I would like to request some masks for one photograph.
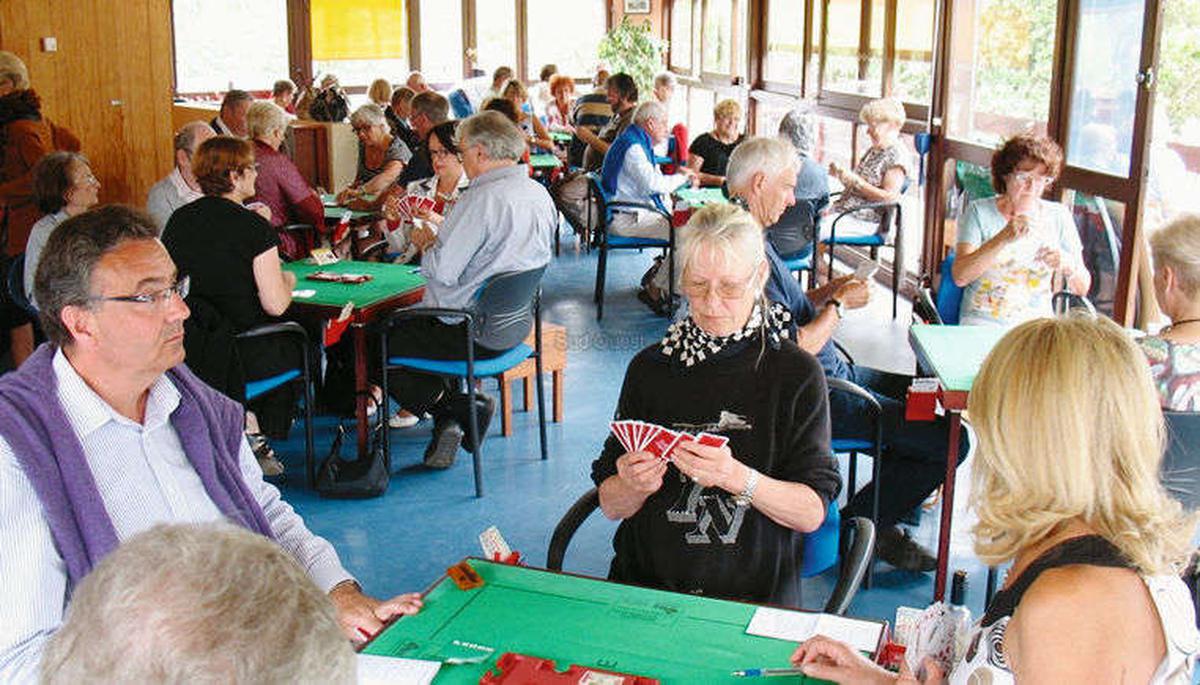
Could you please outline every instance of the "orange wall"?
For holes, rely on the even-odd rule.
[[[651,23],[651,33],[661,38],[666,38],[665,21],[666,8],[665,4],[670,0],[651,0],[651,10],[649,14],[628,14],[631,23]],[[610,4],[613,26],[619,25],[624,15],[624,0],[610,0]]]
[[[40,95],[44,114],[77,134],[102,186],[101,201],[143,205],[149,187],[172,167],[172,52],[170,0],[1,0],[0,5],[0,48],[18,54],[29,67],[32,87]],[[57,52],[42,52],[39,41],[48,35],[57,38]]]

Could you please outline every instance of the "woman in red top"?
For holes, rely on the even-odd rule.
[[[280,252],[288,260],[303,259],[311,251],[313,234],[278,230],[283,226],[293,224],[308,224],[321,234],[325,231],[324,208],[318,195],[307,183],[293,162],[278,150],[284,139],[288,122],[286,113],[271,101],[258,101],[251,105],[247,114],[247,127],[254,144],[258,170],[255,186],[255,200],[270,209],[269,221],[277,231],[280,242]]]

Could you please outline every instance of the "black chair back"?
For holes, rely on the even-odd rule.
[[[11,301],[32,317],[37,317],[37,311],[28,298],[24,285],[24,268],[25,256],[22,252],[11,259],[7,276],[7,288]]]
[[[1200,412],[1163,411],[1167,433],[1167,446],[1161,468],[1162,480],[1169,493],[1188,509],[1194,509],[1200,506]]]
[[[506,350],[518,345],[527,337],[534,324],[540,283],[545,271],[544,266],[521,272],[506,272],[492,277],[481,287],[473,308],[475,315],[475,343],[493,350]]]
[[[800,253],[813,245],[818,217],[819,207],[828,203],[828,196],[817,199],[802,199],[786,209],[774,225],[767,232],[767,239],[784,258]]]

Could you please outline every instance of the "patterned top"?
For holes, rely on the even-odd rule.
[[[383,160],[378,167],[372,168],[367,166],[365,145],[360,141],[359,145],[358,166],[354,185],[359,186],[368,182],[383,171],[389,162],[398,161],[407,165],[413,154],[407,145],[398,137],[393,136],[391,143],[385,152]]]
[[[1200,343],[1178,343],[1156,336],[1144,336],[1137,341],[1148,360],[1155,385],[1159,393],[1163,408],[1175,411],[1200,411]]]
[[[897,167],[908,177],[912,177],[911,155],[898,141],[883,147],[872,146],[855,167],[854,172],[868,183],[881,189],[886,172]],[[856,207],[872,201],[857,193],[849,190],[837,198],[832,208],[835,213]],[[882,216],[878,210],[862,210],[854,214],[854,218],[868,222],[878,222]]]
[[[960,325],[996,324],[1014,325],[1030,319],[1052,315],[1052,285],[1054,270],[1044,262],[1035,258],[1040,248],[1047,246],[1057,248],[1063,253],[1062,260],[1072,262],[1076,270],[1086,269],[1082,261],[1082,247],[1078,232],[1069,211],[1063,205],[1040,199],[1037,212],[1031,219],[1029,232],[1026,236],[1003,247],[987,270],[964,288],[960,312]],[[971,202],[958,226],[958,242],[970,244],[977,248],[1003,230],[1008,221],[997,207],[997,197]]]

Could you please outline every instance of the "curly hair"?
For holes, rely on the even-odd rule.
[[[231,177],[232,172],[240,171],[254,164],[254,149],[251,142],[229,136],[215,136],[200,145],[193,160],[193,172],[204,194],[210,196],[219,196],[234,190],[234,183]]]
[[[997,193],[1003,195],[1006,191],[1006,179],[1023,161],[1034,161],[1045,166],[1047,174],[1056,178],[1061,171],[1063,160],[1062,149],[1056,142],[1047,137],[1028,134],[1018,134],[1001,145],[992,156],[991,164],[992,182]]]

